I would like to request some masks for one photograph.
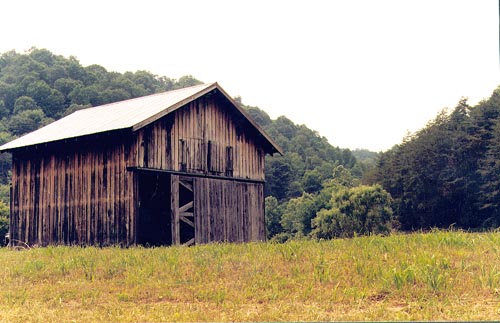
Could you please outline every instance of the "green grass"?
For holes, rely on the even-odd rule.
[[[473,233],[436,231],[431,233],[421,233],[383,237],[360,237],[352,239],[328,241],[293,241],[283,244],[260,243],[203,245],[188,248],[180,247],[145,249],[50,247],[19,251],[0,248],[0,322],[127,322],[204,321],[345,321],[353,320],[388,321],[419,320],[492,320],[500,318],[500,233]]]

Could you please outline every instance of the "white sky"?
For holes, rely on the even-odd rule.
[[[0,53],[13,49],[21,53],[33,46],[47,49],[58,55],[75,55],[83,65],[98,64],[110,71],[126,71],[147,70],[157,75],[177,78],[189,74],[205,82],[217,81],[232,96],[241,96],[245,104],[257,106],[274,118],[284,115],[296,123],[303,124],[325,136],[332,145],[349,148],[366,148],[376,151],[385,150],[400,142],[407,131],[419,130],[444,107],[453,108],[463,95],[473,104],[489,96],[500,83],[499,54],[499,9],[497,0],[310,0],[295,1],[225,0],[196,1],[66,0],[3,0],[0,4]]]

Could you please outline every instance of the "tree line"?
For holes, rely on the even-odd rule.
[[[366,175],[368,181],[381,184],[392,195],[394,215],[398,218],[403,230],[425,229],[434,227],[445,228],[452,226],[467,229],[483,229],[498,228],[500,224],[500,87],[493,92],[490,98],[481,102],[474,106],[470,106],[465,98],[460,100],[454,109],[442,111],[421,130],[404,138],[403,142],[380,155],[376,167],[371,173]]]
[[[500,227],[500,86],[488,98],[473,106],[469,105],[467,99],[462,98],[453,109],[444,109],[419,131],[408,135],[397,145],[385,152],[377,154],[361,151],[353,152],[357,160],[339,158],[339,150],[335,157],[328,155],[325,168],[318,165],[304,172],[299,184],[289,184],[286,188],[290,194],[283,198],[283,188],[274,192],[269,190],[266,199],[266,222],[269,238],[282,241],[290,238],[303,237],[326,239],[364,234],[385,234],[396,230],[405,232],[438,228],[457,228],[469,230],[492,230]],[[303,164],[296,154],[306,159],[306,166],[310,150],[303,156],[298,151],[311,147],[310,141],[297,146],[285,144],[285,159],[291,159],[290,167]],[[268,172],[273,172],[273,164],[278,157],[269,157]],[[271,190],[273,179],[288,178],[279,174],[271,173]],[[296,187],[303,189],[293,194]]]

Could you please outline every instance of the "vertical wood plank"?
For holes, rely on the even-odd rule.
[[[175,175],[171,175],[171,225],[172,245],[180,245],[179,227],[180,229],[179,216],[179,176]]]

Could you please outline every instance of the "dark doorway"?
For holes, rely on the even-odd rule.
[[[146,246],[159,246],[172,244],[171,227],[170,202],[170,175],[159,173],[139,173],[139,211],[137,240],[138,244]]]

